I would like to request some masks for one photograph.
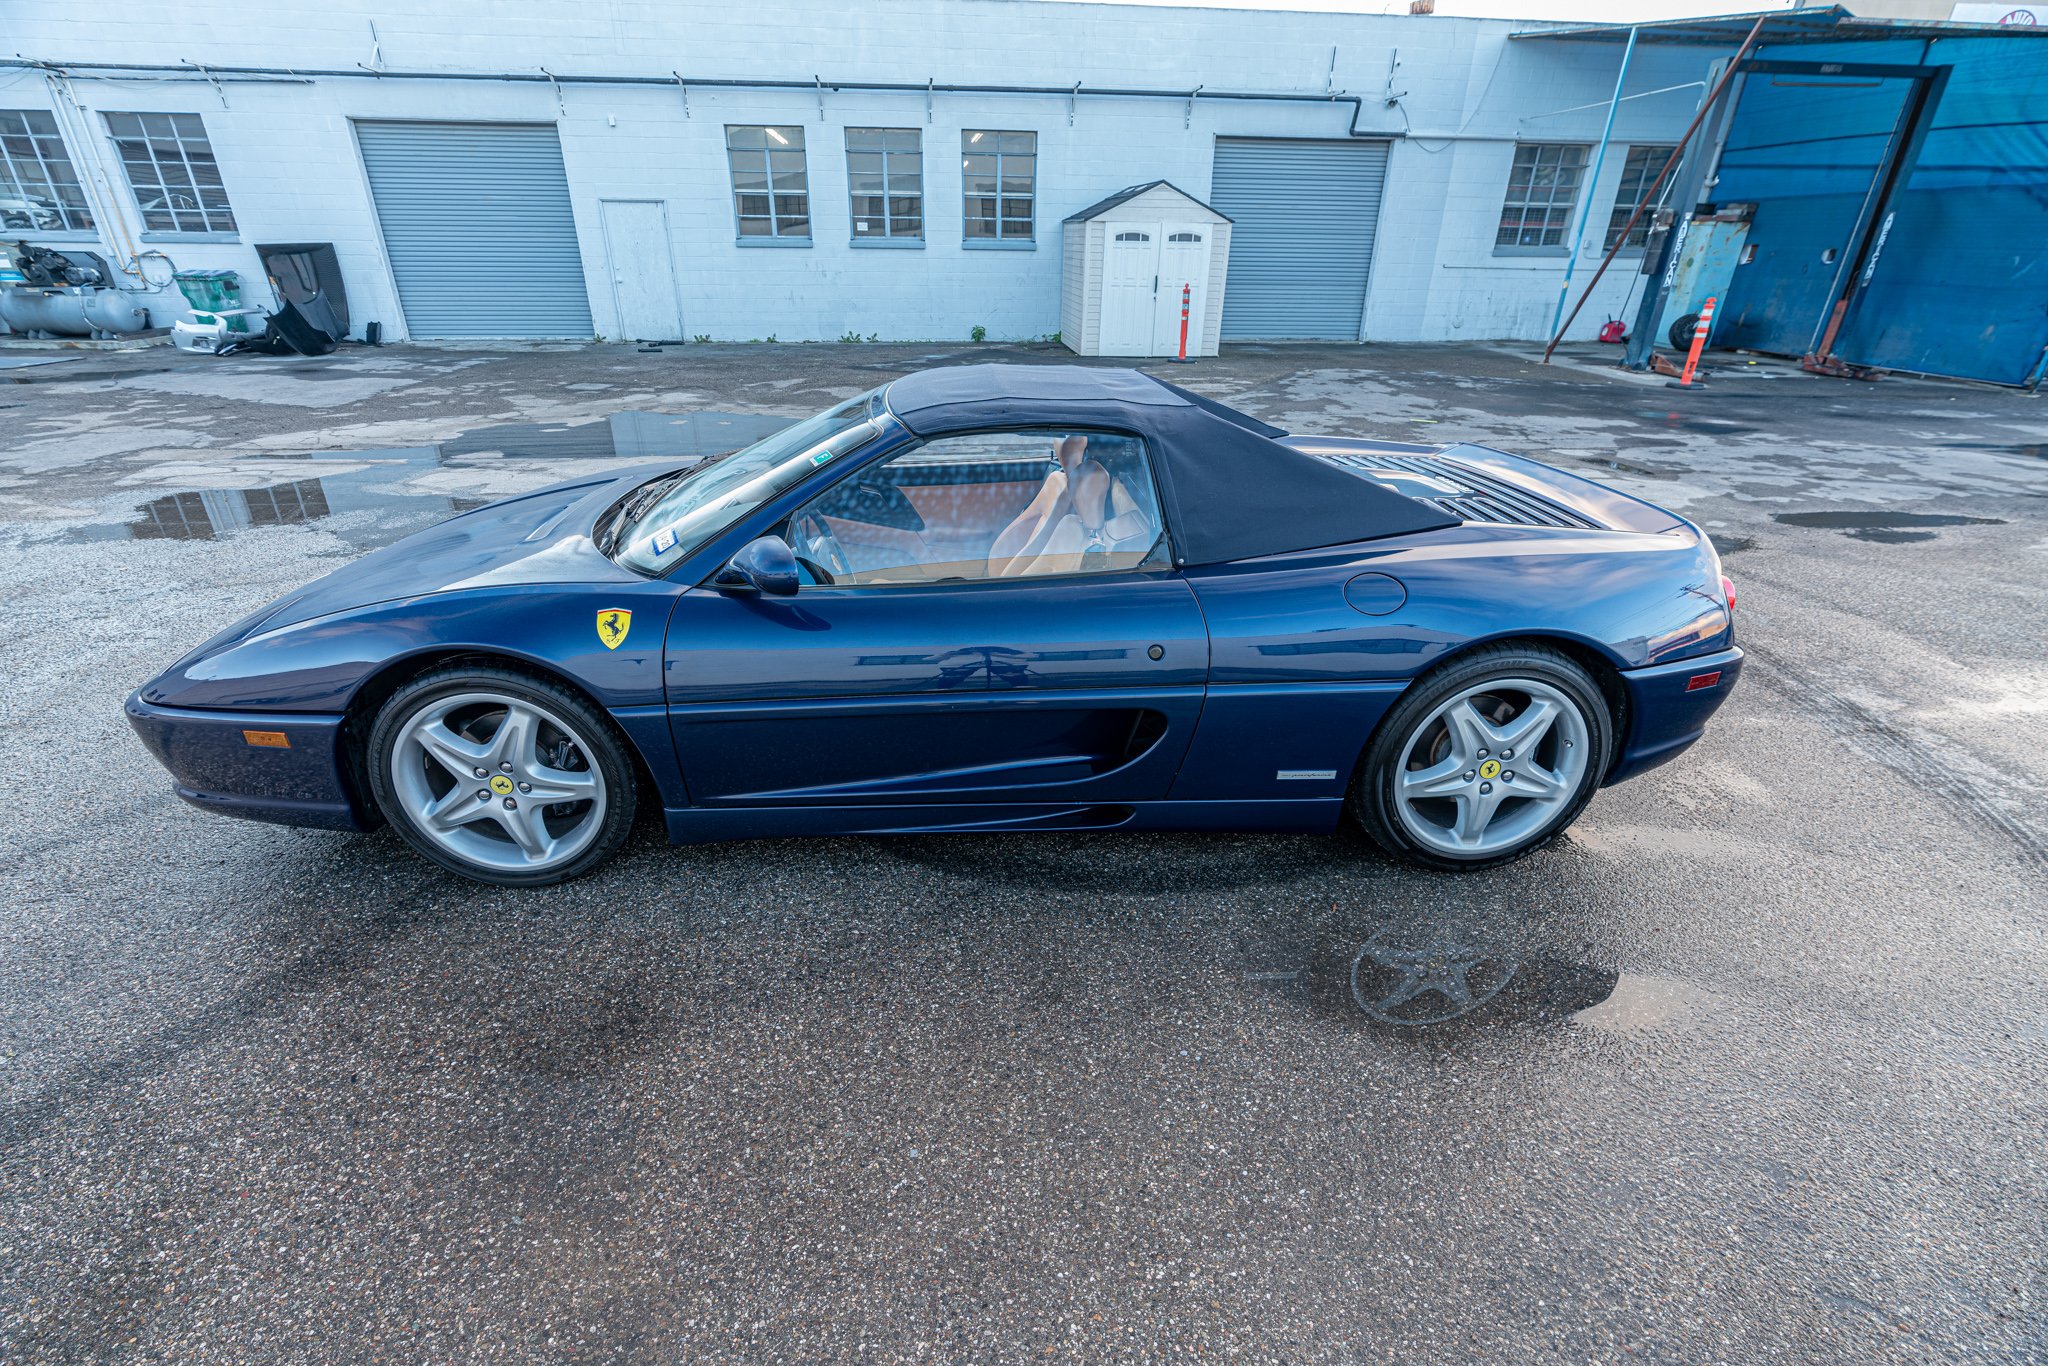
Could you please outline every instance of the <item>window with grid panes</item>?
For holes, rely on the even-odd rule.
[[[1497,233],[1496,248],[1564,248],[1584,172],[1586,148],[1578,144],[1522,144],[1517,146]]]
[[[95,227],[78,178],[51,113],[43,110],[12,111],[0,109],[0,229],[19,231],[81,231]]]
[[[1603,246],[1603,250],[1612,250],[1635,210],[1643,201],[1674,150],[1671,145],[1631,147],[1626,160]],[[1653,215],[1646,212],[1629,232],[1625,248],[1638,252],[1644,248]],[[1660,200],[1669,193],[1672,182],[1668,179],[1660,192]]]
[[[728,126],[726,134],[739,238],[745,239],[777,239],[808,240],[811,236],[804,135],[802,126]]]
[[[1020,131],[967,130],[962,133],[964,207],[963,235],[967,242],[1030,243],[1033,239],[1035,195],[1036,133]]]
[[[921,135],[918,129],[847,128],[846,139],[852,233],[854,240],[919,240],[923,239]]]
[[[199,115],[179,113],[107,113],[104,117],[147,232],[234,233],[238,229],[204,126]]]

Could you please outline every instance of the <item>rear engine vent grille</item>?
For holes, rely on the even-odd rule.
[[[1323,455],[1330,461],[1362,471],[1379,471],[1398,476],[1386,482],[1398,491],[1468,522],[1542,526],[1591,530],[1600,529],[1600,524],[1573,510],[1498,479],[1474,467],[1445,457],[1347,453]]]

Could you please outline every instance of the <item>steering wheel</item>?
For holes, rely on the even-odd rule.
[[[794,521],[790,527],[792,541],[799,564],[809,569],[822,584],[837,582],[839,576],[852,574],[852,566],[842,547],[822,517],[812,514],[801,517],[801,531]]]

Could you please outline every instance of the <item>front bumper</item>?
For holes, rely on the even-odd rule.
[[[351,793],[341,738],[343,716],[294,713],[239,713],[164,707],[145,702],[137,691],[126,700],[126,715],[142,741],[172,775],[178,796],[198,807],[218,813],[283,824],[352,831],[374,828]]]
[[[1740,675],[1745,656],[1738,647],[1719,652],[1645,669],[1624,672],[1621,676],[1627,695],[1627,733],[1604,785],[1613,785],[1670,760],[1699,739],[1709,719],[1721,707]]]

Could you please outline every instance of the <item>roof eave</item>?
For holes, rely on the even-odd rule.
[[[1633,24],[1564,25],[1521,30],[1509,35],[1514,40],[1620,43],[1633,31],[1639,43],[1734,48],[1760,18],[1765,21],[1758,41],[1762,45],[1814,42],[1869,41],[1903,38],[2048,37],[2048,26],[2027,27],[1947,21],[1871,18],[1856,15],[1840,4],[1823,9],[1758,11]]]

